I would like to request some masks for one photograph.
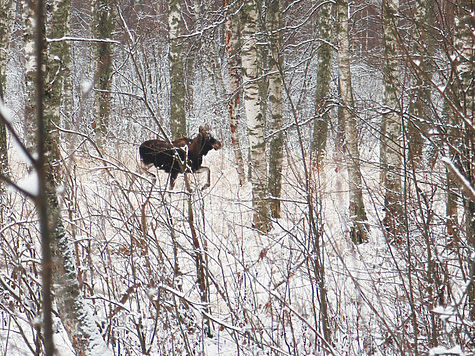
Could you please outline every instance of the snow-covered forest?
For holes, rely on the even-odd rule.
[[[475,355],[475,172],[474,111],[475,3],[471,0],[147,0],[0,0],[0,355]],[[180,171],[173,188],[173,175],[142,162],[138,146],[149,139],[161,140],[153,147],[167,147]],[[200,142],[212,142],[202,164],[194,155],[204,149]]]

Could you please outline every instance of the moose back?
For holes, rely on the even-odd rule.
[[[186,137],[175,140],[170,143],[162,140],[149,140],[142,143],[139,148],[139,152],[142,162],[147,166],[153,165],[158,168],[170,174],[170,189],[173,189],[178,173],[199,172],[206,171],[208,175],[206,184],[203,189],[210,186],[210,171],[208,167],[202,166],[203,157],[212,149],[219,150],[222,146],[221,142],[217,140],[209,134],[209,126],[204,127],[200,126],[198,135],[192,139]]]

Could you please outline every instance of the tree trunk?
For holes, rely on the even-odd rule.
[[[417,0],[415,3],[415,33],[414,37],[418,40],[413,44],[414,52],[414,59],[419,62],[419,68],[425,75],[416,74],[415,91],[415,97],[410,104],[409,109],[411,115],[411,119],[407,125],[407,133],[409,153],[409,164],[417,166],[422,162],[424,141],[421,132],[425,131],[426,122],[430,121],[431,94],[430,85],[432,78],[433,67],[432,62],[435,49],[434,42],[434,36],[431,35],[432,27],[434,26],[435,18],[434,8],[435,4],[435,0]]]
[[[318,33],[320,41],[320,46],[318,50],[318,59],[317,76],[315,106],[315,117],[313,133],[312,150],[314,154],[314,161],[319,167],[325,154],[329,119],[327,104],[328,95],[331,78],[332,56],[333,49],[331,45],[332,15],[333,4],[328,2],[323,4],[323,0],[319,11],[318,24]]]
[[[235,13],[237,10],[236,2],[233,2],[233,6],[228,5],[228,0],[225,0],[225,6],[228,6],[225,25],[226,31],[226,46],[228,57],[229,79],[229,94],[230,98],[228,104],[228,109],[231,133],[231,138],[236,161],[236,167],[240,185],[244,184],[246,178],[244,170],[244,165],[239,137],[238,127],[240,118],[237,113],[239,106],[241,95],[241,68],[239,52],[241,43],[239,30],[240,26],[240,21],[239,16]]]
[[[95,91],[94,102],[96,119],[94,123],[94,128],[96,136],[96,141],[99,147],[103,147],[107,136],[108,131],[111,107],[111,98],[112,72],[113,68],[112,64],[113,52],[112,44],[108,42],[100,42],[95,44],[95,70],[94,85]],[[101,39],[110,39],[114,30],[114,10],[112,0],[94,0],[93,6],[94,8],[93,33],[96,38]]]
[[[270,142],[269,169],[269,192],[272,198],[270,205],[272,217],[277,218],[281,218],[280,196],[281,198],[282,174],[283,146],[284,142],[282,128],[282,84],[283,62],[281,51],[281,46],[282,38],[281,31],[282,27],[280,1],[278,0],[271,0],[267,12],[270,37],[270,51],[271,53],[268,79],[269,81],[269,103],[270,115],[269,128],[272,134]]]
[[[169,28],[169,52],[170,74],[170,123],[173,139],[184,137],[187,135],[185,104],[185,77],[183,61],[183,52],[179,37],[182,32],[182,24],[180,0],[169,0],[168,26]]]
[[[34,11],[30,7],[28,0],[21,0],[21,9],[24,41],[25,69],[25,97],[24,120],[24,138],[27,149],[31,152],[36,146],[36,133],[37,131],[35,117],[36,110],[35,99],[35,77],[37,68],[36,68],[35,45],[35,30],[36,24],[34,15]]]
[[[49,284],[52,275],[58,312],[77,355],[111,354],[100,334],[92,314],[81,295],[72,251],[69,246],[66,233],[62,221],[59,203],[56,192],[61,180],[60,164],[61,160],[58,144],[59,135],[55,125],[59,121],[60,109],[60,99],[62,95],[65,68],[69,66],[69,47],[66,42],[50,46],[46,59],[45,78],[43,82],[43,50],[46,46],[44,23],[42,19],[43,6],[40,0],[36,13],[38,17],[37,24],[39,35],[36,44],[38,76],[37,81],[38,153],[38,159],[35,163],[35,167],[38,171],[40,190],[37,201],[42,237],[43,261],[43,291],[46,309],[48,304]],[[68,33],[69,14],[70,6],[69,0],[53,2],[49,8],[51,24],[51,35],[61,37]],[[45,348],[47,355],[52,355],[54,346],[45,336],[46,343]]]
[[[383,103],[386,108],[386,112],[382,118],[381,148],[382,158],[381,168],[385,173],[385,178],[383,184],[385,191],[385,208],[386,214],[383,222],[387,231],[387,239],[400,244],[402,238],[403,226],[401,225],[403,213],[401,203],[401,169],[402,165],[401,144],[401,118],[399,104],[399,77],[398,48],[396,36],[397,27],[394,22],[398,17],[399,0],[383,0],[383,16],[384,50],[385,58],[384,79]]]
[[[261,105],[262,98],[260,96],[260,79],[258,71],[258,64],[256,40],[257,18],[257,5],[255,0],[249,0],[244,3],[242,9],[242,39],[243,41],[241,58],[244,77],[244,87],[245,109],[249,134],[250,154],[251,178],[253,198],[254,218],[254,227],[262,232],[266,232],[270,230],[269,210],[267,199],[267,171],[265,151],[264,130],[265,125]]]
[[[469,0],[462,0],[456,6],[455,37],[454,41],[455,51],[454,55],[456,68],[455,79],[456,88],[455,93],[457,100],[457,110],[454,114],[458,122],[457,126],[460,127],[461,139],[461,146],[459,149],[459,160],[461,163],[461,172],[470,186],[475,188],[475,134],[474,130],[475,96],[475,87],[473,78],[475,77],[475,57],[473,29],[473,14],[475,10],[473,1]],[[465,214],[465,227],[468,245],[470,246],[467,257],[470,282],[467,287],[467,291],[469,306],[470,319],[475,322],[475,259],[472,252],[475,251],[475,201],[463,191],[462,192]]]
[[[13,0],[0,0],[0,41],[3,45],[3,47],[0,51],[0,104],[3,104],[5,99],[6,79],[6,69],[7,69],[10,40],[12,33],[12,29],[14,14],[12,7]],[[7,140],[7,133],[4,121],[0,121],[0,175],[8,177],[9,175]],[[0,180],[0,199],[3,195],[3,181]],[[2,206],[2,202],[0,202],[0,206]]]
[[[336,4],[337,8],[337,27],[339,87],[341,99],[341,113],[345,131],[345,156],[347,164],[349,187],[349,212],[351,221],[350,232],[350,237],[355,244],[361,243],[367,240],[368,227],[362,192],[362,180],[360,168],[360,163],[358,141],[358,133],[356,127],[356,121],[353,111],[353,98],[350,65],[350,54],[348,24],[348,4],[347,0],[337,0]]]

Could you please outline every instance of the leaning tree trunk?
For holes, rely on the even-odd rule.
[[[228,56],[229,86],[229,92],[230,98],[228,104],[228,109],[231,133],[231,139],[236,161],[236,167],[238,174],[240,185],[244,184],[246,178],[244,170],[244,165],[239,136],[238,128],[240,116],[236,113],[238,112],[241,94],[241,69],[239,53],[240,49],[240,32],[239,34],[240,23],[239,16],[235,13],[237,9],[236,2],[233,1],[233,6],[229,5],[227,0],[225,0],[225,6],[228,6],[225,25],[226,31],[226,47]]]
[[[328,109],[328,96],[331,79],[332,57],[333,49],[331,45],[331,32],[333,23],[332,16],[332,12],[333,4],[322,0],[318,20],[318,34],[321,42],[318,51],[317,81],[316,86],[315,109],[315,118],[313,132],[312,150],[314,154],[314,161],[319,167],[325,154],[329,119]]]
[[[341,113],[345,131],[345,156],[347,164],[349,187],[349,213],[351,221],[350,232],[350,238],[355,243],[361,243],[367,240],[368,229],[367,220],[362,193],[362,180],[360,168],[360,162],[358,142],[358,133],[356,127],[356,120],[352,110],[354,105],[353,98],[350,65],[350,55],[348,25],[348,4],[347,0],[337,0],[336,4],[337,10],[337,24],[338,58],[339,87],[341,99]]]
[[[249,137],[250,151],[251,178],[253,199],[254,217],[254,227],[262,232],[266,232],[270,229],[269,210],[267,199],[267,171],[265,151],[264,130],[264,116],[261,110],[260,83],[260,79],[258,71],[258,56],[256,44],[257,14],[257,5],[255,0],[251,0],[244,3],[242,9],[242,53],[241,58],[243,71],[244,87],[245,109],[247,120]]]
[[[270,208],[273,218],[281,218],[281,210],[280,201],[282,185],[282,174],[283,146],[284,142],[282,128],[282,84],[283,62],[281,54],[281,46],[282,38],[281,31],[282,25],[280,4],[280,0],[271,0],[267,12],[270,37],[270,52],[271,52],[269,69],[270,73],[268,77],[269,83],[269,103],[270,115],[269,128],[272,134],[270,142],[269,169],[269,192],[271,196]]]
[[[383,184],[385,191],[385,210],[386,214],[383,222],[387,231],[387,237],[388,241],[401,242],[403,229],[402,222],[402,218],[403,214],[401,202],[401,170],[402,166],[401,141],[401,118],[399,106],[399,76],[400,78],[399,70],[397,37],[397,27],[394,21],[397,21],[399,0],[383,0],[383,22],[385,63],[384,72],[384,76],[383,103],[385,107],[385,113],[382,118],[381,141],[381,158],[382,156],[381,169],[385,172],[384,177]]]
[[[3,47],[0,51],[0,105],[4,103],[5,97],[4,97],[6,86],[6,72],[8,61],[10,38],[12,33],[13,15],[12,5],[13,1],[11,0],[0,0],[0,41],[3,45]],[[9,175],[7,143],[7,133],[4,121],[0,121],[0,175],[8,177]],[[3,195],[3,184],[0,179],[0,199]],[[0,207],[3,202],[0,201]]]
[[[186,125],[185,98],[186,91],[185,86],[185,77],[183,61],[183,53],[180,37],[182,30],[182,24],[180,0],[169,0],[168,26],[169,28],[169,53],[170,75],[170,125],[173,138],[175,139],[186,136],[187,132]]]
[[[113,67],[112,65],[113,51],[112,43],[106,41],[96,43],[94,48],[95,52],[95,75],[94,80],[95,94],[94,98],[95,114],[96,119],[94,123],[94,127],[97,143],[99,147],[103,148],[108,131],[111,107],[111,97],[112,73]],[[114,9],[112,0],[94,0],[93,7],[93,34],[98,39],[110,39],[114,30]]]

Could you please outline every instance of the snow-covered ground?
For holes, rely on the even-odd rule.
[[[86,150],[68,158],[62,196],[63,216],[76,257],[82,291],[96,314],[102,334],[117,355],[148,353],[152,355],[188,354],[219,355],[320,355],[326,352],[338,355],[397,355],[414,352],[414,325],[417,329],[418,352],[436,355],[449,348],[453,354],[470,354],[474,351],[458,345],[467,341],[466,330],[474,327],[459,312],[464,287],[456,252],[446,248],[441,222],[444,194],[439,189],[433,192],[429,209],[433,214],[429,234],[442,290],[431,292],[427,277],[428,264],[422,218],[412,196],[408,194],[408,217],[411,221],[407,244],[397,247],[387,243],[382,228],[382,196],[374,151],[364,154],[365,199],[371,230],[367,243],[355,247],[347,237],[347,185],[344,165],[328,155],[321,176],[312,178],[310,191],[305,188],[301,159],[294,153],[286,157],[282,201],[282,217],[274,221],[271,233],[263,234],[252,228],[252,196],[250,183],[239,186],[232,151],[228,148],[211,152],[204,161],[211,170],[211,188],[201,191],[205,176],[189,176],[194,190],[188,194],[181,175],[173,191],[166,189],[166,173],[153,171],[158,177],[156,182],[141,170],[135,146],[130,145],[101,158]],[[2,258],[0,275],[4,284],[0,298],[0,352],[10,355],[28,354],[36,348],[34,326],[39,324],[39,243],[34,208],[17,193],[10,191],[6,197],[9,203],[2,213]],[[320,307],[322,286],[326,288],[332,345],[324,344]],[[197,274],[197,256],[202,256],[207,270],[209,306],[201,300]],[[72,354],[66,334],[57,318],[55,341],[61,355]],[[25,165],[13,156],[11,161],[17,178],[28,177]],[[322,261],[325,271],[322,285],[315,270],[315,259]],[[437,326],[439,345],[429,344],[432,323]],[[318,235],[310,227],[309,207],[312,211]],[[430,184],[421,184],[423,194],[430,194]],[[211,337],[206,336],[207,320],[211,320]],[[440,178],[420,173],[427,182]],[[438,292],[439,298],[429,298]]]

